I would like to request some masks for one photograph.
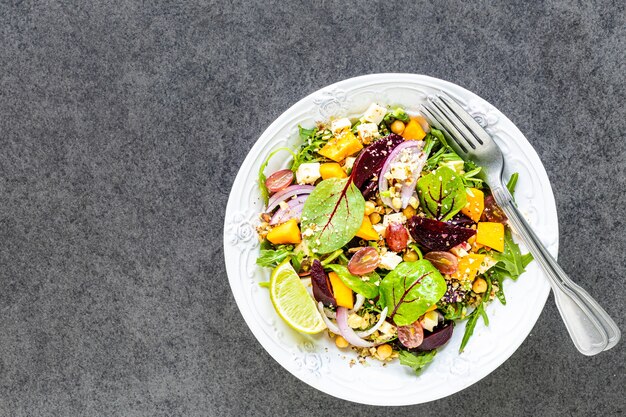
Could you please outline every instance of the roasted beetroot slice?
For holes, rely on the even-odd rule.
[[[457,213],[456,215],[451,218],[448,222],[456,226],[467,227],[472,225],[476,223],[470,218],[462,213]]]
[[[357,187],[362,190],[363,185],[375,175],[379,173],[384,163],[388,156],[394,148],[405,140],[400,136],[393,133],[378,140],[363,150],[354,163],[351,175],[352,180]]]
[[[466,241],[473,236],[476,232],[475,230],[454,225],[449,223],[417,216],[413,216],[408,223],[408,228],[411,235],[417,243],[433,251],[447,251],[451,248],[461,243]]]
[[[443,345],[449,341],[453,333],[454,323],[453,321],[446,321],[441,325],[435,328],[433,332],[424,331],[424,337],[423,341],[417,348],[418,351],[429,351],[437,348]]]
[[[365,200],[366,199],[367,200],[371,198],[378,190],[378,181],[372,180],[374,179],[369,179],[365,184],[362,190],[362,194]]]
[[[321,301],[324,305],[331,306],[336,306],[336,301],[332,292],[330,283],[328,277],[324,271],[320,261],[315,259],[311,267],[311,281],[313,290],[313,294],[316,301]]]

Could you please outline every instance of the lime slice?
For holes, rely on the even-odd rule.
[[[318,333],[326,328],[326,326],[316,306],[315,302],[309,294],[301,280],[291,265],[288,258],[273,270],[270,280],[270,296],[272,304],[281,318],[291,327],[300,332],[310,334]]]

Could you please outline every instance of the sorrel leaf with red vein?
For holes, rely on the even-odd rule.
[[[303,208],[301,220],[302,232],[305,242],[312,251],[319,254],[329,253],[338,249],[345,245],[355,236],[363,221],[365,206],[365,202],[359,190],[350,178],[341,179],[337,178],[330,178],[319,183],[307,199]]]
[[[420,201],[421,206],[427,216],[438,220],[445,221],[450,219],[464,207],[467,203],[466,191],[461,176],[447,166],[442,166],[429,174],[419,179],[417,183],[418,196]]]
[[[447,287],[445,280],[436,268],[427,259],[414,262],[402,262],[384,278],[380,285],[380,294],[383,305],[387,307],[389,312],[389,317],[397,326],[406,326],[412,324],[445,294]]]

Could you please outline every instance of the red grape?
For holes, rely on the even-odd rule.
[[[364,247],[360,249],[353,255],[348,264],[348,268],[349,272],[355,275],[364,275],[371,272],[375,270],[378,265],[380,261],[379,255],[376,249],[372,247]]]

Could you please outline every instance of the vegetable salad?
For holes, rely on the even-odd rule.
[[[299,127],[302,146],[295,150],[282,148],[270,154],[259,171],[259,185],[267,204],[257,230],[263,246],[256,264],[270,268],[289,268],[308,291],[307,300],[298,300],[291,309],[310,307],[321,324],[310,333],[325,330],[339,348],[357,350],[361,362],[366,356],[387,362],[395,359],[418,372],[435,358],[437,350],[449,341],[459,320],[467,321],[459,351],[465,348],[479,319],[488,325],[485,305],[495,299],[504,304],[503,279],[518,279],[532,258],[530,254],[523,255],[511,236],[506,217],[479,176],[481,168],[461,159],[448,145],[442,132],[431,127],[421,115],[410,115],[402,108],[390,109],[373,103],[359,119],[340,118],[310,129]],[[288,153],[290,167],[265,175],[269,159]],[[513,193],[517,177],[515,173],[508,183],[509,190]],[[288,316],[275,305],[282,318]]]

